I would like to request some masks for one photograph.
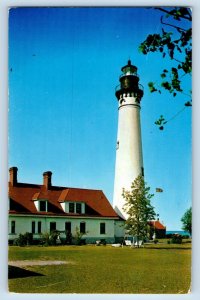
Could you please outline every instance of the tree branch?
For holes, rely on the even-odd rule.
[[[170,26],[178,30],[178,29],[185,32],[188,30],[182,28],[178,26],[173,25],[168,23],[163,22],[163,16],[161,16],[160,21],[161,19],[161,24],[165,25]]]
[[[177,59],[174,57],[173,56],[173,60],[177,61],[179,63],[183,63]]]
[[[164,9],[159,7],[155,7],[155,9],[159,10],[168,14],[172,16],[175,16],[174,13],[173,13],[170,11],[168,11]],[[192,18],[190,14],[188,12],[189,16],[190,17],[183,16],[179,17],[185,19],[189,21],[192,21]]]
[[[188,8],[187,12],[189,16],[191,21],[192,21],[192,15],[190,14],[190,10]]]

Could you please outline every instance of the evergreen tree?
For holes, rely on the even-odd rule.
[[[144,240],[147,236],[148,226],[148,221],[154,219],[155,217],[154,207],[151,204],[151,199],[154,195],[149,193],[150,191],[150,187],[147,187],[142,175],[139,175],[134,181],[131,186],[131,190],[127,192],[124,188],[122,194],[125,200],[125,204],[123,208],[128,217],[125,223],[125,228],[130,235],[137,237],[137,245],[140,239]]]

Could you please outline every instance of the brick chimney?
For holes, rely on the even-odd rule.
[[[52,172],[51,171],[47,171],[43,173],[43,184],[46,188],[48,190],[51,186],[51,180]]]
[[[9,180],[10,184],[13,186],[17,185],[17,174],[18,168],[16,167],[11,167],[9,170],[10,177]]]

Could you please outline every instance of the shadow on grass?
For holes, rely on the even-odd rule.
[[[19,267],[14,266],[10,266],[9,264],[8,269],[8,279],[21,278],[35,276],[45,276],[42,274],[38,273],[24,269]]]
[[[145,247],[146,249],[151,250],[151,249],[154,250],[154,249],[159,250],[191,250],[191,247],[183,247],[185,248],[181,247],[176,246],[178,247],[162,247],[156,246],[152,246],[150,247]]]

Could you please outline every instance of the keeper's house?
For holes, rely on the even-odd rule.
[[[96,243],[97,240],[104,240],[108,243],[113,243],[124,238],[124,231],[123,226],[124,220],[118,216],[104,194],[102,190],[94,190],[74,188],[53,186],[51,180],[52,173],[49,171],[43,173],[43,185],[24,183],[17,182],[17,167],[13,167],[8,171],[10,172],[9,189],[9,241],[11,242],[18,237],[20,233],[31,232],[34,239],[39,239],[42,233],[47,232],[51,232],[55,230],[62,231],[70,231],[73,236],[77,227],[82,233],[86,233],[83,237],[86,243]]]

